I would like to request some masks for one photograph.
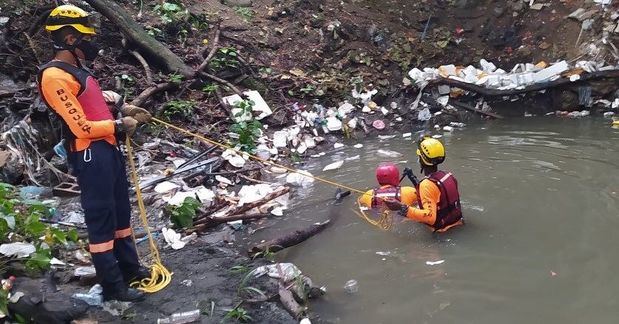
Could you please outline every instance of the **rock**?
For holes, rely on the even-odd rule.
[[[551,44],[550,44],[546,42],[543,42],[539,44],[539,48],[543,50],[545,50],[549,48],[550,48]]]
[[[502,17],[505,12],[505,7],[499,6],[498,6],[494,8],[494,15],[497,17]]]
[[[221,3],[231,7],[251,7],[252,5],[252,0],[220,0]]]
[[[0,17],[0,27],[5,25],[9,20],[9,17]]]
[[[545,6],[545,4],[540,3],[536,3],[532,5],[529,7],[533,10],[538,10],[538,11],[543,9]]]
[[[69,295],[54,289],[47,284],[45,279],[37,279],[17,278],[13,290],[24,293],[24,296],[20,298],[18,302],[14,304],[10,303],[8,307],[11,312],[19,314],[23,316],[27,319],[32,319],[34,323],[68,323],[72,320],[81,316],[88,310],[88,306],[84,301],[72,299]],[[45,292],[43,296],[42,290]]]
[[[582,22],[581,30],[587,30],[591,29],[592,26],[594,22],[594,19],[587,19]]]
[[[583,8],[579,8],[573,12],[569,15],[568,14],[568,18],[576,19],[579,20],[579,17],[587,11]]]
[[[524,10],[525,6],[523,2],[521,1],[515,1],[511,3],[511,7],[513,11],[519,12],[523,10]]]

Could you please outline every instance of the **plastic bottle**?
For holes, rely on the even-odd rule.
[[[355,279],[347,281],[344,287],[344,288],[349,294],[353,294],[357,292],[358,292],[358,283]]]
[[[201,315],[200,310],[196,310],[185,312],[175,313],[170,316],[166,318],[158,319],[157,322],[159,324],[180,324],[191,323],[199,320]]]

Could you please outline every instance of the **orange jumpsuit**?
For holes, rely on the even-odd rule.
[[[417,222],[423,223],[431,227],[435,224],[437,216],[438,206],[441,196],[440,188],[432,181],[425,179],[419,183],[419,195],[421,202],[421,206],[417,207],[409,207],[407,212],[406,217]],[[439,232],[444,232],[455,226],[464,224],[461,219],[459,221],[444,228],[437,230]]]

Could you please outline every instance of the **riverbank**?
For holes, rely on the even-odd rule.
[[[101,40],[104,54],[93,66],[104,88],[114,90],[176,125],[275,162],[302,168],[304,161],[333,153],[346,141],[360,141],[378,136],[414,138],[412,133],[424,129],[437,129],[436,135],[446,134],[472,120],[574,112],[589,111],[594,114],[617,112],[615,79],[565,85],[554,90],[488,98],[470,91],[464,95],[456,86],[428,88],[423,96],[409,72],[414,68],[478,65],[482,58],[509,72],[515,64],[596,59],[604,64],[613,63],[611,45],[600,41],[615,39],[607,24],[616,20],[614,7],[602,9],[594,4],[579,1],[530,7],[522,1],[458,1],[454,4],[393,1],[388,4],[371,1],[209,1],[168,5],[122,3],[122,8],[146,30],[192,68],[203,70],[225,82],[208,77],[190,77],[167,71],[161,62],[132,45],[122,46],[122,28],[104,19]],[[48,187],[59,183],[42,159],[49,160],[62,174],[67,168],[50,150],[57,142],[47,113],[41,113],[33,83],[37,62],[50,58],[49,44],[34,21],[45,12],[47,3],[39,8],[10,7],[2,21],[2,85],[7,84],[0,96],[2,131],[7,133],[0,149],[3,181],[21,184],[37,182]],[[238,263],[252,268],[264,263],[248,261],[229,240],[237,234],[242,242],[255,231],[280,220],[276,218],[265,223],[258,221],[232,235],[228,227],[240,228],[238,221],[201,232],[198,240],[175,252],[158,236],[165,264],[177,274],[170,288],[129,311],[127,320],[137,322],[202,307],[184,302],[196,295],[199,301],[215,301],[215,319],[220,319],[243,298],[238,296],[239,276],[229,273],[229,268]],[[194,221],[203,221],[222,207],[242,206],[240,189],[266,181],[276,190],[279,185],[303,185],[304,180],[293,179],[280,168],[252,162],[241,154],[217,148],[203,156],[203,160],[224,155],[216,170],[187,173],[170,180],[175,187],[169,191],[147,191],[151,227],[160,231],[163,226],[170,226],[169,202],[161,198],[195,190],[203,185],[208,197]],[[142,179],[171,174],[191,158],[212,148],[199,140],[154,123],[140,129],[136,137],[139,172]],[[269,302],[241,306],[258,322],[290,322],[286,316],[269,317],[270,309],[281,315],[282,304]],[[234,97],[235,91],[257,90],[252,106],[243,110]],[[276,217],[286,212],[282,204],[254,211]],[[582,7],[589,18],[562,19]],[[579,36],[582,25],[589,19],[595,22]],[[39,159],[26,158],[37,154],[30,142],[42,153]],[[183,280],[192,280],[194,287],[181,284]],[[210,235],[221,239],[204,243]]]

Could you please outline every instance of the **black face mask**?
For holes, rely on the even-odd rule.
[[[94,60],[97,57],[99,50],[94,43],[95,42],[85,40],[81,40],[77,45],[76,48],[80,49],[83,52],[85,60],[90,62]]]

